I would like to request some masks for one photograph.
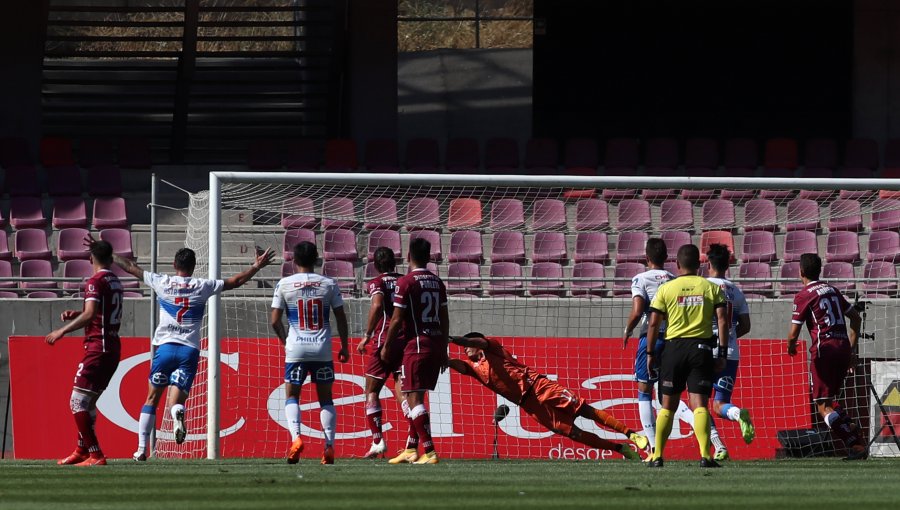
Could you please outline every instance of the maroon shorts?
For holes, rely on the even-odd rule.
[[[431,391],[435,389],[441,369],[447,361],[447,354],[437,351],[429,351],[431,352],[411,353],[404,353],[401,368],[401,392]]]
[[[374,346],[374,343],[370,343],[367,347],[365,366],[364,368],[366,376],[381,380],[386,380],[389,376],[393,374],[395,379],[399,378],[400,368],[402,360],[402,344],[395,342],[394,345],[400,345],[400,352],[390,357],[389,361],[385,362],[381,360],[381,354],[382,348]]]
[[[814,401],[833,399],[841,392],[851,359],[852,351],[848,341],[844,340],[826,340],[819,343],[817,350],[812,355],[811,365],[812,395]]]
[[[569,436],[572,432],[576,418],[581,408],[585,405],[585,401],[561,385],[544,377],[539,377],[519,406],[545,427],[558,434]]]
[[[74,380],[74,387],[80,389],[96,393],[102,393],[107,387],[118,366],[120,359],[120,353],[116,351],[108,352],[90,350],[85,352],[84,356],[77,369]]]

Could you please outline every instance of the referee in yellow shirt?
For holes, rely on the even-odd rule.
[[[650,319],[646,345],[654,346],[658,337],[660,324],[667,320],[666,345],[660,361],[659,390],[662,396],[662,408],[657,415],[656,430],[656,448],[649,462],[649,467],[663,467],[663,454],[666,442],[671,432],[681,394],[687,385],[690,406],[694,415],[693,427],[701,452],[700,466],[706,468],[721,467],[710,455],[710,421],[707,405],[715,373],[725,367],[729,338],[725,335],[719,339],[718,359],[714,360],[712,351],[716,344],[712,329],[713,317],[718,320],[718,331],[729,331],[726,313],[726,299],[720,288],[698,274],[700,263],[699,249],[693,245],[682,245],[677,252],[678,277],[660,286],[650,305]],[[648,367],[652,372],[654,351],[648,348]]]

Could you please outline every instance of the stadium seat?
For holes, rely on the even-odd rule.
[[[8,168],[22,166],[33,166],[34,162],[29,149],[28,144],[24,138],[20,137],[4,137],[0,139],[0,167]]]
[[[798,198],[807,199],[815,201],[819,203],[826,203],[836,194],[836,190],[814,190],[804,189],[799,192]],[[801,177],[806,178],[831,179],[834,177],[834,173],[831,169],[817,168],[812,168],[806,167],[801,172]]]
[[[14,243],[15,255],[19,260],[44,259],[49,260],[52,254],[50,250],[46,233],[41,229],[33,229],[29,228],[18,231],[14,233]]]
[[[124,289],[138,289],[140,286],[140,282],[132,275],[127,272],[119,266],[115,264],[111,265],[111,270],[120,280],[121,284]]]
[[[126,299],[134,299],[143,298],[144,296],[143,292],[141,291],[124,291],[123,294],[123,298]]]
[[[448,265],[448,279],[446,286],[448,294],[453,295],[462,293],[471,294],[480,294],[481,290],[480,273],[480,266],[472,262],[455,262]],[[461,280],[454,280],[459,277]]]
[[[884,261],[875,261],[866,263],[863,269],[863,282],[861,286],[862,290],[886,294],[890,297],[896,297],[898,289],[897,276],[895,267],[893,263]],[[884,279],[886,281],[872,281],[872,280]]]
[[[365,147],[365,165],[368,172],[381,173],[400,173],[399,150],[397,140],[393,139],[373,139],[367,141]]]
[[[445,157],[447,173],[462,174],[476,173],[480,167],[480,159],[478,143],[475,139],[469,138],[450,138],[447,143]]]
[[[747,278],[771,278],[771,268],[767,263],[761,262],[744,262],[739,269],[739,278],[743,280]],[[758,294],[767,296],[771,295],[773,288],[773,282],[762,282],[740,281],[739,285],[742,291],[746,293]]]
[[[759,161],[759,152],[757,144],[754,140],[747,138],[735,138],[727,141],[725,147],[723,175],[727,177],[754,177]],[[755,198],[755,190],[742,190],[726,189],[721,191],[721,198],[731,200],[735,202],[742,202]]]
[[[4,230],[8,223],[7,219],[2,213],[2,211],[0,211],[0,230]]]
[[[122,257],[130,259],[133,258],[132,240],[130,231],[126,229],[111,228],[107,229],[101,230],[99,235],[100,239],[109,242],[112,246],[114,252]]]
[[[639,140],[632,138],[612,138],[607,140],[604,164],[604,173],[608,176],[635,176],[639,163]],[[638,190],[632,189],[604,189],[602,195],[605,200],[619,200],[635,198]]]
[[[662,231],[659,236],[665,243],[667,250],[667,260],[673,262],[676,260],[677,252],[681,246],[688,244],[692,244],[692,239],[689,232],[682,230],[677,230],[673,231]]]
[[[799,153],[797,141],[791,138],[774,138],[766,141],[764,153],[763,169],[783,169],[793,171],[799,167]]]
[[[862,219],[860,203],[856,200],[846,199],[834,199],[829,206],[828,215],[829,219],[827,224],[829,231],[835,231],[842,230],[854,232],[858,232],[862,230]]]
[[[405,167],[407,172],[412,173],[437,173],[440,169],[440,150],[437,140],[430,138],[415,138],[408,141],[406,147],[406,152]]]
[[[642,263],[634,262],[627,262],[623,263],[617,263],[615,269],[613,285],[613,297],[631,297],[631,281],[634,276],[646,270],[646,266]]]
[[[809,199],[797,198],[787,203],[786,218],[786,229],[788,232],[802,230],[814,231],[818,228],[820,215],[818,204],[814,201]]]
[[[860,253],[857,233],[848,231],[837,231],[828,233],[826,244],[826,250],[825,259],[829,262],[843,262],[854,263],[859,261]]]
[[[509,138],[491,138],[486,141],[485,146],[484,165],[489,174],[514,174],[519,172],[519,151],[517,142],[513,139]]]
[[[111,140],[100,138],[85,138],[78,141],[78,165],[84,168],[90,168],[95,166],[110,165],[116,164],[116,154],[114,145]]]
[[[389,198],[374,198],[372,199],[367,199],[364,204],[364,215],[365,221],[364,228],[370,230],[386,228],[391,229],[399,229],[399,225],[396,200]]]
[[[79,278],[81,281],[73,282],[63,282],[63,290],[75,292],[83,291],[85,282],[89,278],[93,275],[93,268],[91,262],[85,259],[74,259],[65,262],[63,265],[63,277],[68,278]]]
[[[14,167],[6,167],[4,184],[6,192],[12,197],[41,197],[42,190],[39,184],[38,170],[32,166],[18,166]]]
[[[313,229],[317,227],[319,222],[314,216],[314,205],[312,199],[303,197],[294,197],[283,200],[282,207],[281,226],[286,229],[299,228]]]
[[[524,286],[522,279],[522,266],[513,262],[499,262],[490,265],[490,280],[488,288],[489,295],[494,296],[521,296],[523,292]],[[519,278],[515,280],[507,279],[507,278]]]
[[[13,229],[20,229],[35,228],[42,229],[46,227],[47,223],[47,219],[44,214],[42,206],[42,199],[34,197],[17,197],[10,200],[10,215],[9,222]]]
[[[100,197],[94,200],[93,208],[92,223],[94,229],[99,230],[110,228],[128,228],[128,223],[125,200],[120,197]]]
[[[646,232],[624,232],[619,234],[617,243],[616,258],[616,263],[629,262],[642,262],[646,260],[646,243],[649,237]]]
[[[84,240],[89,232],[83,228],[66,228],[59,231],[57,242],[57,258],[62,261],[67,261],[75,259],[89,260],[90,256],[90,251],[84,244]]]
[[[603,265],[595,262],[580,262],[574,264],[572,273],[573,279],[571,286],[571,291],[573,296],[581,296],[585,297],[598,296],[604,296],[606,289],[606,282],[601,278],[605,278],[605,269]]]
[[[650,138],[646,144],[644,162],[644,175],[651,176],[675,176],[679,165],[679,155],[677,142],[671,138]],[[674,197],[675,193],[673,189],[644,189],[641,196],[645,200],[656,202]]]
[[[267,140],[255,140],[250,142],[248,146],[247,164],[250,169],[255,170],[269,170],[280,169],[282,165],[280,150],[275,141],[266,139]]]
[[[618,230],[645,230],[650,228],[651,223],[650,204],[646,200],[638,199],[622,199],[618,205],[617,226]]]
[[[900,262],[900,234],[895,231],[876,231],[869,234],[866,260],[871,262],[874,261],[882,261],[894,263]]]
[[[356,143],[350,139],[328,139],[325,145],[325,159],[323,169],[328,172],[355,172],[359,169],[358,156],[358,152]]]
[[[301,228],[296,229],[289,229],[284,232],[283,237],[283,261],[293,261],[293,249],[298,243],[306,241],[318,246],[316,239],[316,234],[313,230]]]
[[[0,278],[12,278],[12,266],[9,260],[0,260]],[[6,281],[0,281],[0,289],[13,289],[17,287],[17,283],[14,281],[8,280]]]
[[[721,199],[713,199],[705,202],[702,207],[701,222],[701,228],[704,230],[722,230],[735,228],[735,208],[734,204],[731,200]]]
[[[760,230],[775,232],[777,223],[777,209],[774,200],[762,199],[753,199],[746,202],[744,208],[744,232]]]
[[[431,260],[439,264],[442,260],[442,255],[441,236],[439,232],[431,230],[415,230],[410,232],[409,237],[409,243],[418,238],[423,238],[430,242],[431,248]],[[480,235],[479,237],[479,246],[480,244]]]
[[[565,235],[561,232],[538,232],[534,234],[532,260],[535,263],[540,262],[550,262],[565,263],[568,257]]]
[[[822,279],[844,293],[847,298],[850,299],[852,298],[846,294],[852,293],[856,287],[854,270],[852,264],[848,262],[833,261],[829,261],[822,266]]]
[[[595,140],[587,138],[575,138],[567,140],[564,148],[563,159],[563,164],[565,173],[575,175],[597,175],[597,170],[599,165],[598,148]]]
[[[48,168],[46,171],[47,175],[47,186],[48,194],[52,197],[62,197],[71,196],[80,197],[83,191],[80,170],[75,167],[65,166],[61,167]]]
[[[281,266],[281,277],[283,278],[288,276],[293,275],[295,270],[292,262],[283,262]]]
[[[8,239],[5,231],[0,230],[0,260],[4,261],[8,261],[12,259],[12,253],[9,248],[8,243]]]
[[[563,268],[559,263],[553,262],[539,262],[532,265],[531,274],[532,279],[528,283],[528,289],[531,296],[538,297],[562,297],[566,293],[564,284],[561,280],[563,277]],[[537,279],[551,278],[553,280],[537,280]]]
[[[871,221],[869,226],[872,231],[887,230],[900,230],[900,200],[896,199],[880,199],[875,200],[871,206],[872,212]]]
[[[405,220],[406,228],[409,231],[425,228],[436,228],[441,225],[439,205],[438,201],[433,198],[413,198],[407,203]]]
[[[609,215],[607,202],[597,199],[581,199],[576,204],[576,208],[575,229],[579,231],[602,230],[609,227]]]
[[[40,160],[41,164],[47,168],[61,166],[75,166],[76,164],[73,155],[72,143],[70,139],[59,137],[52,137],[48,136],[41,139],[39,148]]]
[[[519,264],[524,264],[525,260],[525,250],[524,237],[522,232],[514,231],[498,231],[493,234],[492,238],[491,263],[504,262],[515,262]]]
[[[51,291],[33,291],[26,294],[26,298],[31,299],[54,299],[59,297],[58,293]]]
[[[357,289],[355,275],[352,262],[344,260],[328,260],[323,262],[322,269],[322,274],[335,280],[342,293],[345,297],[354,295]]]
[[[0,291],[0,299],[16,299],[20,296],[15,292],[9,291]]]
[[[659,230],[680,230],[693,231],[694,227],[693,206],[690,201],[683,199],[670,199],[662,202],[660,208],[660,217]]]
[[[359,257],[357,251],[356,236],[353,230],[336,228],[325,231],[323,235],[323,260],[337,260],[356,261]]]
[[[575,243],[574,262],[591,262],[605,264],[609,262],[608,235],[604,232],[589,232],[577,232]]]
[[[87,224],[86,207],[83,199],[76,197],[63,197],[54,200],[51,221],[52,226],[56,229],[73,228],[86,228]]]
[[[374,262],[366,262],[364,270],[364,281],[368,282],[370,280],[380,275],[380,273],[375,266]]]
[[[377,248],[382,247],[386,247],[392,250],[396,261],[401,261],[401,239],[400,234],[397,230],[383,229],[377,229],[371,231],[368,237],[367,261],[374,261],[374,253]]]
[[[50,260],[37,259],[25,260],[20,264],[20,272],[19,276],[22,278],[53,278],[53,272]],[[37,289],[58,288],[57,282],[49,281],[22,281],[19,288],[26,289]]]
[[[785,262],[796,262],[800,260],[800,256],[804,253],[818,253],[818,248],[817,241],[815,232],[803,230],[790,231],[786,234],[784,242],[783,258]]]
[[[334,197],[323,200],[322,205],[322,226],[325,230],[334,229],[352,229],[358,226],[356,219],[355,205],[352,199],[343,197]]]
[[[523,227],[525,222],[524,213],[524,207],[522,201],[517,199],[501,199],[491,202],[490,223],[490,227],[495,230],[506,229],[515,229]]]
[[[782,297],[794,295],[804,287],[800,279],[800,266],[799,261],[786,261],[781,267],[779,271],[779,277],[782,281],[778,285]]]
[[[121,168],[130,169],[150,169],[152,165],[151,144],[147,138],[137,137],[126,137],[119,140],[118,149],[118,164]]]
[[[548,138],[535,138],[527,140],[525,151],[524,168],[526,173],[542,175],[554,175],[558,173],[559,159],[559,148],[556,140]]]
[[[741,260],[745,262],[758,262],[768,263],[776,261],[776,252],[775,237],[773,232],[760,230],[748,232],[743,235]]]
[[[480,226],[482,222],[482,210],[480,201],[473,198],[456,198],[450,202],[447,227],[451,229],[462,229]]]
[[[480,232],[471,230],[462,230],[451,233],[449,254],[448,258],[449,262],[470,262],[481,263],[483,258],[483,249],[481,236]]]
[[[300,172],[314,172],[319,170],[322,165],[324,158],[324,144],[321,140],[305,139],[290,140],[286,144],[286,168],[291,171]]]
[[[88,192],[92,197],[107,196],[122,196],[122,186],[121,173],[119,167],[115,166],[102,166],[92,168],[87,170]]]
[[[562,201],[554,199],[541,199],[535,201],[532,207],[532,216],[531,229],[535,231],[542,230],[564,230],[567,226],[567,219],[565,205]]]
[[[722,244],[726,246],[731,254],[732,254],[730,263],[734,263],[735,259],[735,254],[733,237],[731,231],[718,231],[714,230],[702,232],[700,240],[700,254],[701,262],[707,262],[706,254],[712,244]]]
[[[685,175],[693,177],[713,177],[719,166],[719,153],[717,141],[709,138],[692,138],[687,140],[685,150]],[[715,190],[695,190],[681,190],[681,198],[695,202],[699,202],[711,199],[715,196]]]

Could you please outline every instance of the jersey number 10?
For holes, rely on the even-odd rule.
[[[313,299],[299,299],[297,305],[298,309],[299,329],[302,331],[318,331],[322,329],[324,325],[324,309],[323,300],[319,298]]]

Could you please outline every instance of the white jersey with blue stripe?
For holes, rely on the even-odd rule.
[[[725,295],[726,301],[726,312],[727,318],[730,324],[728,354],[727,359],[732,360],[739,360],[739,350],[736,332],[736,327],[739,316],[745,314],[749,315],[750,311],[745,297],[743,293],[734,283],[727,279],[710,277],[709,276],[708,280],[720,287]],[[713,320],[713,333],[718,336],[718,320]],[[715,356],[718,351],[718,347],[714,351]]]
[[[632,283],[631,287],[632,297],[641,297],[644,301],[644,310],[640,325],[640,337],[647,336],[649,321],[649,312],[650,304],[655,296],[660,285],[676,277],[666,270],[658,269],[652,269],[647,271],[640,273],[632,278]],[[664,333],[666,329],[666,323],[664,320],[660,326],[660,333]]]
[[[158,325],[152,343],[158,345],[169,343],[178,343],[200,349],[200,330],[203,321],[206,303],[210,297],[224,290],[224,281],[189,277],[164,275],[145,271],[143,275],[145,284],[156,292],[160,309]]]
[[[343,300],[338,285],[330,278],[314,273],[297,273],[280,280],[276,286],[271,307],[275,309],[286,309],[288,321],[290,326],[285,346],[286,362],[313,361],[332,361],[332,337],[330,323],[331,310],[343,307]]]

